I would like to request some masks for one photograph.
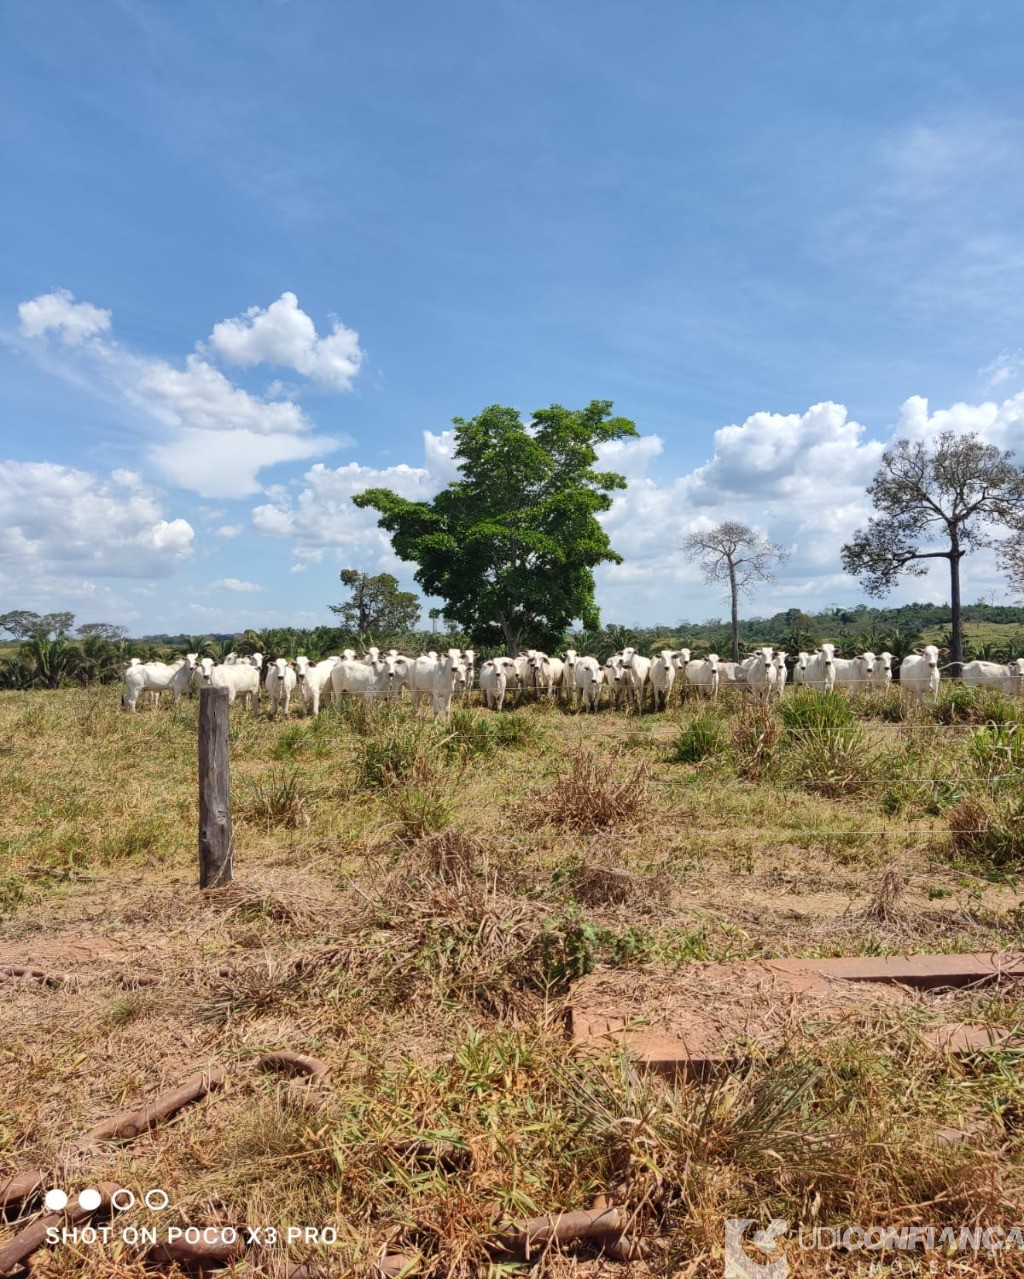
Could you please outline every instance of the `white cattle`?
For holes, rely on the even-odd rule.
[[[365,662],[352,659],[344,659],[337,662],[329,673],[335,705],[340,705],[343,695],[348,694],[362,696],[366,702],[388,697],[391,690],[397,660],[389,656],[370,662]]]
[[[474,650],[462,650],[461,672],[459,683],[459,693],[464,697],[472,690],[475,679],[475,659],[476,655]]]
[[[803,686],[806,682],[806,676],[808,663],[810,655],[805,651],[800,651],[796,656],[793,673],[793,682],[795,686]]]
[[[869,650],[864,652],[853,660],[854,676],[852,691],[857,694],[867,693],[872,687],[875,667],[877,660],[876,655]]]
[[[252,708],[254,712],[258,710],[260,682],[260,671],[252,663],[243,660],[232,664],[214,664],[211,659],[204,659],[198,669],[198,677],[201,686],[227,689],[229,706],[238,699]]]
[[[622,650],[622,657],[619,676],[620,683],[625,691],[627,706],[632,699],[638,711],[642,712],[647,688],[651,682],[650,674],[652,663],[649,659],[639,654],[631,647],[627,647]]]
[[[872,688],[886,693],[892,684],[892,665],[893,655],[886,650],[880,654],[876,655],[871,678]]]
[[[139,694],[144,691],[157,693],[170,690],[176,704],[188,689],[195,668],[196,654],[190,654],[170,664],[159,662],[139,663],[129,666],[123,673],[125,691],[122,696],[122,706],[134,713]]]
[[[304,710],[310,706],[314,716],[318,715],[322,697],[326,692],[329,697],[332,691],[331,674],[340,659],[336,657],[331,657],[314,664],[305,656],[298,656],[295,663],[297,686],[303,701]]]
[[[445,655],[439,656],[434,666],[432,681],[432,694],[433,714],[435,721],[441,713],[447,716],[450,712],[451,701],[457,687],[461,665],[461,655],[458,649],[450,649]]]
[[[1020,691],[1022,679],[1024,679],[1024,659],[1018,658],[1011,664],[1002,664],[979,660],[970,661],[963,665],[961,674],[965,685],[995,690],[1011,695],[1016,692]]]
[[[597,711],[600,701],[600,693],[604,672],[597,659],[589,656],[577,658],[574,664],[574,676],[576,696],[578,704],[585,707],[587,711],[593,713]]]
[[[833,657],[833,685],[834,689],[843,691],[849,694],[856,693],[859,677],[859,670],[855,659],[846,659]]]
[[[433,698],[433,677],[438,658],[436,653],[431,652],[417,658],[408,664],[404,678],[408,681],[407,686],[410,691],[414,711],[418,711],[422,698]]]
[[[602,667],[604,683],[610,688],[610,699],[615,709],[620,708],[624,692],[624,686],[621,673],[624,652],[620,651],[608,658]]]
[[[267,665],[266,686],[270,701],[272,718],[276,719],[279,707],[282,707],[285,717],[289,716],[291,697],[296,688],[297,679],[295,670],[286,658],[278,658]]]
[[[786,664],[786,652],[776,650],[772,660],[776,671],[775,690],[777,696],[781,699],[784,693],[785,686],[787,681],[788,671]]]
[[[651,664],[649,675],[655,711],[668,709],[669,701],[676,676],[677,668],[674,659],[676,655],[670,650],[661,650],[654,658]]]
[[[238,663],[242,660],[239,656],[237,652],[232,651],[225,656],[222,660],[222,665],[233,665]]]
[[[571,705],[575,704],[578,693],[575,675],[575,668],[580,656],[576,649],[568,649],[563,654],[563,673],[560,692],[564,690],[567,702]]]
[[[560,689],[564,671],[564,665],[561,659],[550,657],[543,652],[532,650],[529,659],[529,666],[532,673],[531,686],[536,689],[538,693],[545,691],[549,700],[554,696],[556,689]]]
[[[722,682],[730,686],[743,687],[746,683],[746,673],[741,663],[729,661],[719,661],[720,686]]]
[[[760,701],[767,702],[776,686],[777,671],[773,664],[773,650],[769,645],[760,649],[753,655],[740,663],[740,669],[745,673],[745,683]]]
[[[803,683],[808,687],[827,692],[833,691],[835,684],[835,660],[834,653],[835,645],[831,643],[824,643],[808,657],[804,672]]]
[[[929,694],[933,699],[937,698],[941,677],[939,666],[939,655],[947,653],[948,649],[931,644],[920,648],[916,648],[913,654],[904,658],[900,666],[900,677],[901,691],[922,703]]]
[[[685,664],[684,675],[686,685],[702,696],[713,698],[717,697],[721,678],[721,664],[717,654],[710,654],[706,659],[691,659]]]
[[[502,710],[510,680],[517,679],[515,660],[509,657],[497,657],[483,662],[480,671],[480,688],[485,707],[498,711]]]

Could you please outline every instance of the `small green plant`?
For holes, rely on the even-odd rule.
[[[809,688],[798,688],[778,704],[779,721],[787,733],[808,732],[822,733],[828,730],[835,730],[848,728],[856,724],[856,713],[850,699],[840,693],[831,693]]]
[[[968,752],[975,767],[986,776],[1005,778],[1009,775],[1024,773],[1024,724],[1012,723],[991,723],[972,732],[968,745]]]
[[[595,967],[601,939],[600,931],[575,904],[570,904],[562,912],[548,917],[541,930],[541,963],[544,974],[551,983],[562,984],[588,974]]]
[[[0,878],[0,919],[6,914],[10,913],[26,899],[26,887],[23,879],[15,874]]]
[[[675,740],[669,757],[672,762],[683,763],[699,763],[705,759],[723,754],[730,748],[724,724],[719,715],[704,710],[682,727]]]
[[[293,828],[310,822],[305,810],[305,803],[298,786],[298,769],[289,771],[281,770],[263,779],[250,782],[248,795],[240,807],[243,814],[266,824],[268,828],[275,825]]]
[[[942,724],[966,723],[971,724],[1006,724],[1016,722],[1019,718],[1019,709],[1013,701],[996,690],[971,687],[961,684],[944,682],[940,687],[939,699],[927,706],[930,717],[936,722]]]
[[[398,837],[403,842],[411,843],[442,832],[450,825],[454,815],[454,804],[452,790],[426,769],[419,769],[405,784],[392,788],[387,794],[386,803],[389,814],[398,825]]]
[[[1024,800],[1019,798],[986,802],[976,798],[966,798],[948,813],[948,820],[951,846],[955,854],[967,861],[997,870],[1018,870],[1024,867]]]

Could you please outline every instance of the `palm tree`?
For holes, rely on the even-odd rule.
[[[69,680],[78,677],[83,665],[83,654],[78,646],[61,635],[51,640],[40,633],[22,644],[19,654],[24,660],[30,672],[30,682],[32,686],[56,689]]]

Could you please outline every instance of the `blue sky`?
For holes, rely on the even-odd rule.
[[[377,5],[312,0],[41,2],[0,8],[0,131],[7,196],[0,206],[0,363],[2,416],[0,609],[72,607],[81,621],[120,620],[137,632],[329,621],[341,566],[412,576],[350,494],[379,482],[425,497],[451,477],[447,426],[495,401],[523,408],[610,398],[642,433],[612,460],[631,480],[607,520],[625,564],[598,574],[605,621],[646,622],[722,614],[722,604],[676,550],[687,530],[727,517],[748,520],[792,551],[785,573],[750,604],[751,611],[852,601],[861,593],[839,570],[838,547],[868,515],[863,492],[887,440],[956,427],[1024,452],[1024,104],[1019,73],[1024,7],[979,0],[924,5],[694,4],[519,0]],[[966,597],[1006,598],[990,560],[981,556],[967,570]],[[941,573],[891,598],[944,598]]]

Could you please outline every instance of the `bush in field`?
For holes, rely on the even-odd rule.
[[[948,813],[948,817],[951,845],[954,852],[966,861],[1000,870],[1020,870],[1024,865],[1024,799],[986,801],[975,798],[966,798]]]
[[[775,762],[779,733],[779,723],[768,708],[753,702],[743,703],[739,724],[732,732],[732,746],[739,759],[739,774],[751,780],[759,780],[770,770]]]
[[[1016,722],[1020,716],[1019,708],[1013,701],[998,691],[951,683],[940,686],[939,696],[936,702],[927,704],[928,713],[935,722],[942,724],[955,724],[959,723],[980,724],[990,723],[1003,724]]]
[[[784,698],[778,705],[778,713],[781,724],[787,733],[807,731],[822,732],[826,730],[845,728],[855,725],[857,716],[850,699],[842,694],[830,693],[815,689],[801,687],[794,690],[793,694]]]
[[[589,833],[612,827],[639,825],[645,817],[649,799],[649,772],[646,763],[637,764],[625,777],[612,777],[609,760],[600,760],[581,747],[577,752],[570,769],[559,777],[549,791],[540,797],[531,819],[534,826],[550,824],[564,830]]]
[[[239,806],[240,815],[263,823],[269,828],[276,825],[291,828],[309,823],[303,798],[298,787],[298,769],[277,771],[262,779],[252,781],[249,786],[249,793],[242,796]]]
[[[1017,773],[1024,773],[1024,725],[1016,723],[991,723],[972,732],[968,745],[970,758],[979,771],[990,777],[1004,777]]]
[[[904,721],[908,714],[908,707],[904,702],[898,686],[891,686],[888,690],[872,689],[858,696],[856,708],[859,716],[869,719],[874,719],[889,723],[899,723]]]
[[[844,695],[811,689],[799,689],[792,698],[779,703],[779,715],[784,731],[780,758],[788,777],[810,790],[833,797],[858,790],[876,775],[878,768],[877,752],[873,750],[866,733],[858,724],[854,705]]]
[[[728,750],[730,745],[723,721],[718,714],[708,711],[702,711],[680,729],[672,748],[670,761],[680,763],[698,763],[707,758],[722,754]]]

